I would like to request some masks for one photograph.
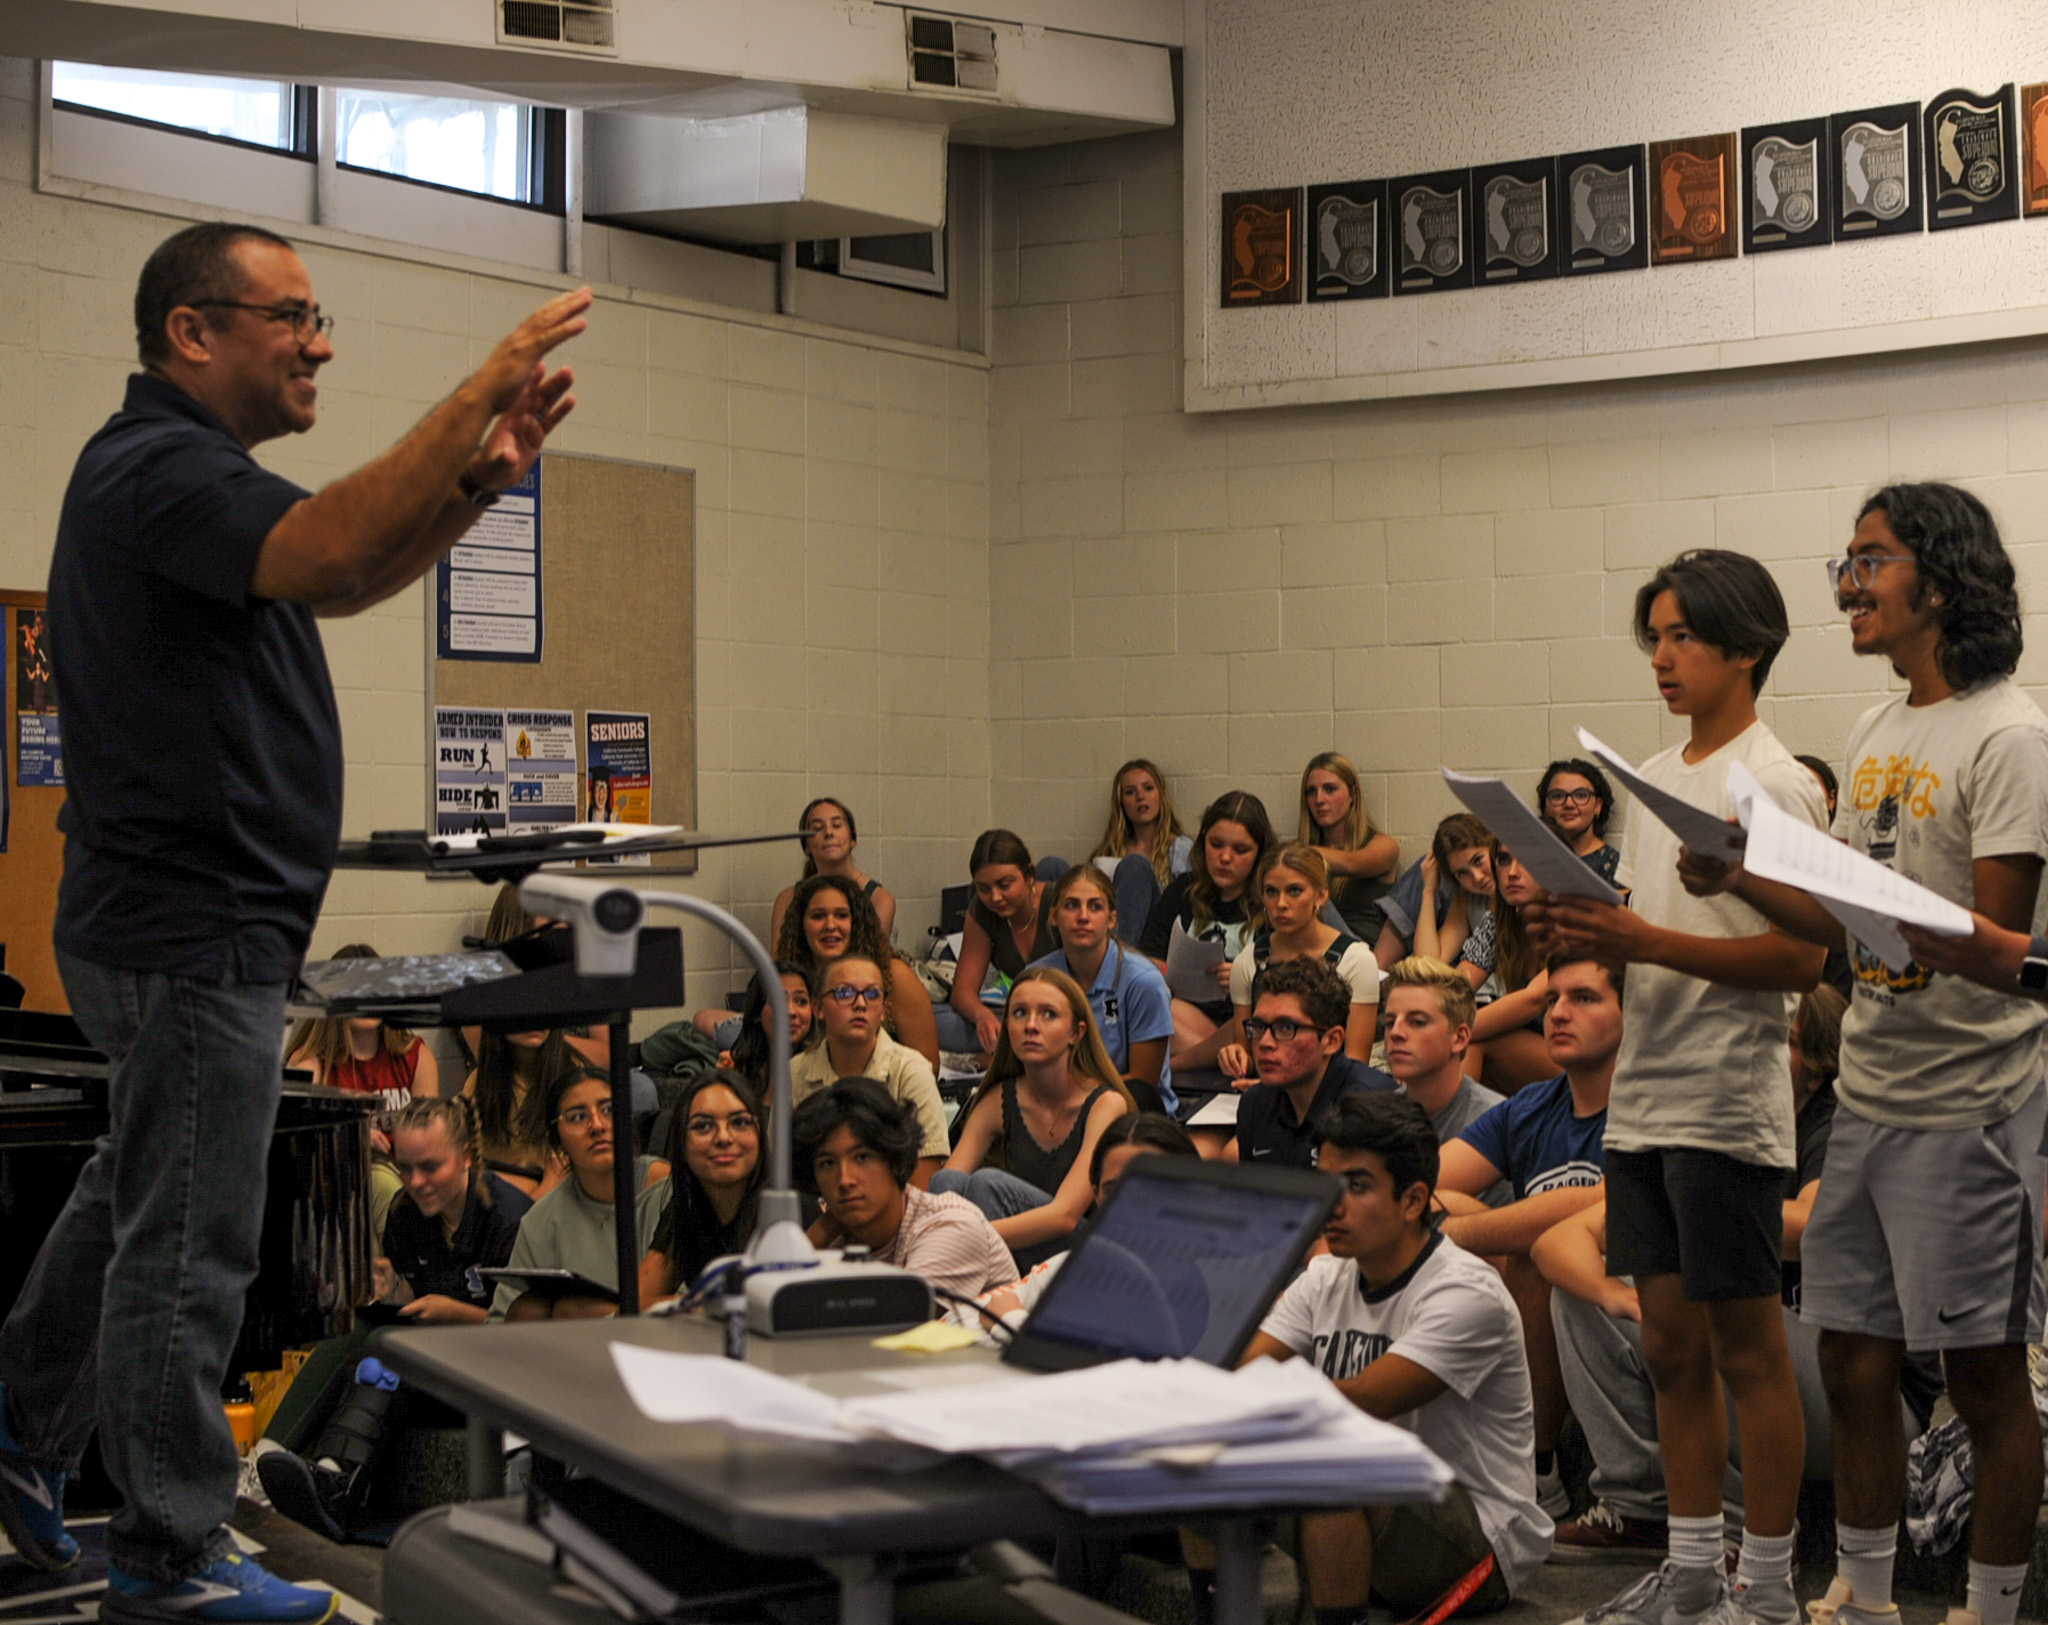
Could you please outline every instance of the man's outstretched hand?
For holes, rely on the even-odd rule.
[[[566,368],[548,374],[543,360],[551,351],[584,331],[593,295],[587,286],[558,296],[539,307],[500,341],[470,381],[495,417],[467,473],[478,485],[499,492],[518,482],[531,468],[549,434],[574,407],[573,374]]]

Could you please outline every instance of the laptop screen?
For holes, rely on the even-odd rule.
[[[1333,1208],[1339,1182],[1322,1174],[1147,1156],[1131,1164],[1099,1218],[1064,1262],[1009,1351],[1019,1364],[1062,1365],[1109,1359],[1191,1357],[1222,1366],[1234,1362]]]

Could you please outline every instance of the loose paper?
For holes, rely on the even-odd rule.
[[[1214,1095],[1188,1119],[1185,1126],[1189,1128],[1230,1128],[1236,1125],[1240,1095],[1235,1089],[1226,1089]]]
[[[591,711],[586,714],[585,821],[620,825],[652,823],[650,717],[648,713],[620,713]],[[649,864],[648,855],[591,860],[604,863]]]
[[[526,478],[506,491],[495,505],[479,514],[464,538],[436,565],[437,655],[442,659],[539,663],[543,652],[543,576],[541,566],[540,463],[537,459]]]
[[[574,711],[507,711],[504,733],[508,760],[507,809],[513,834],[544,833],[577,821],[579,780]]]
[[[1220,941],[1205,941],[1190,936],[1177,919],[1173,926],[1168,949],[1166,979],[1172,994],[1192,1003],[1213,1004],[1227,996],[1214,975],[1214,968],[1228,957],[1225,944]]]
[[[1498,778],[1467,775],[1443,767],[1442,776],[1459,800],[1473,812],[1541,887],[1550,894],[1582,896],[1620,907],[1623,896],[1570,850],[1510,786]]]
[[[502,835],[507,831],[506,786],[505,711],[439,707],[435,710],[435,834],[444,836],[468,833]]]
[[[877,1348],[900,1352],[931,1353],[947,1352],[973,1346],[981,1340],[974,1329],[943,1320],[934,1320],[895,1334],[872,1339],[872,1345]]]
[[[1697,855],[1716,858],[1731,865],[1743,863],[1743,838],[1740,830],[1725,820],[1644,780],[1634,767],[1584,728],[1575,730],[1582,747],[1610,768],[1643,807],[1678,836],[1686,848]]]

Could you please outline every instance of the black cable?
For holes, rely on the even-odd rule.
[[[933,1294],[939,1298],[974,1310],[987,1321],[991,1332],[1000,1330],[1006,1340],[1014,1342],[1016,1333],[1001,1317],[973,1298],[934,1284],[928,1283]]]

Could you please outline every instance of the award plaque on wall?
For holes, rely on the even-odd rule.
[[[1656,142],[1649,147],[1651,239],[1651,264],[1662,265],[1735,257],[1737,250],[1735,215],[1736,134],[1731,133]]]
[[[1387,297],[1389,289],[1387,205],[1385,181],[1369,181],[1309,187],[1305,212],[1307,247],[1307,299],[1313,301]]]
[[[1556,277],[1559,269],[1552,197],[1556,182],[1554,159],[1541,159],[1473,168],[1469,179],[1470,219],[1469,236],[1473,246],[1476,284],[1523,282]]]
[[[1388,183],[1393,290],[1398,296],[1473,286],[1473,255],[1468,239],[1468,206],[1469,170],[1454,170],[1401,178]]]
[[[2024,156],[2022,175],[2022,191],[2025,213],[2030,216],[2048,213],[2048,83],[2023,86],[2019,94],[2020,110],[2020,126]]]
[[[2014,123],[2014,86],[2009,83],[1987,96],[1957,88],[1929,101],[1924,117],[1927,188],[1927,227],[1932,232],[2016,218],[2019,210],[2020,193]]]
[[[1836,242],[1922,231],[1919,103],[1902,104],[1834,115],[1829,119],[1832,236]]]
[[[1743,252],[1752,253],[1824,245],[1832,240],[1828,217],[1830,190],[1828,120],[1819,118],[1743,129],[1739,150],[1744,186]]]
[[[1643,268],[1649,263],[1645,152],[1641,146],[1626,146],[1567,155],[1556,160],[1557,194],[1555,224],[1564,275],[1574,275]]]
[[[1298,244],[1302,194],[1298,188],[1227,193],[1222,196],[1222,251],[1221,304],[1222,308],[1301,302],[1302,279]]]

